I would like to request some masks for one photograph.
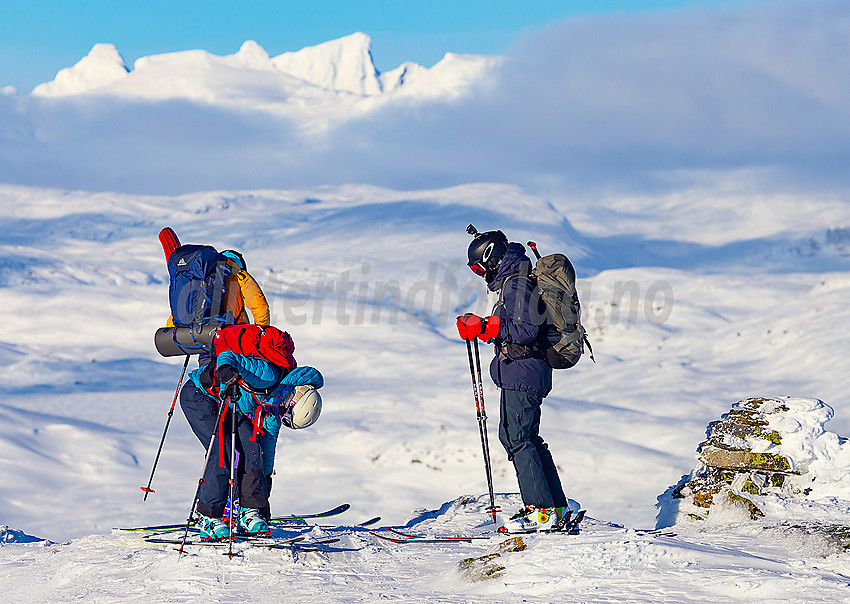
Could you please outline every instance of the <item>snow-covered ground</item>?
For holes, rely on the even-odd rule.
[[[503,539],[460,544],[395,544],[381,541],[364,530],[313,529],[310,536],[342,538],[322,553],[268,550],[237,543],[239,557],[227,558],[227,547],[196,547],[192,554],[179,558],[174,546],[150,545],[134,534],[91,535],[62,545],[25,544],[1,548],[4,591],[10,601],[64,601],[82,599],[89,601],[235,601],[360,602],[395,601],[418,602],[557,602],[845,602],[848,579],[841,556],[823,557],[822,545],[812,538],[735,534],[719,530],[688,534],[648,534],[589,520],[584,532],[576,536],[523,536],[525,550],[503,554],[494,562],[505,569],[495,578],[473,582],[458,570],[462,560],[491,553]],[[479,530],[485,502],[483,498],[461,506],[461,499],[442,505],[435,519],[423,513],[413,521],[413,530],[432,535]],[[500,498],[500,503],[518,504],[515,498]]]
[[[459,601],[527,598],[532,601],[793,600],[840,601],[850,584],[847,557],[830,551],[817,537],[778,533],[769,537],[747,527],[674,528],[675,536],[645,534],[613,526],[654,529],[657,497],[691,470],[707,424],[745,396],[787,394],[820,398],[836,410],[827,428],[842,435],[850,432],[849,380],[842,353],[847,340],[850,209],[837,198],[762,199],[771,221],[737,193],[706,189],[660,198],[543,199],[505,185],[475,184],[448,189],[399,191],[356,185],[287,191],[226,191],[159,197],[1,186],[3,223],[0,301],[7,313],[0,349],[5,368],[0,407],[0,522],[29,535],[67,544],[24,543],[12,532],[0,552],[0,582],[18,599],[271,599],[284,592],[304,601],[398,598]],[[527,537],[528,550],[504,555],[506,571],[499,578],[469,585],[455,571],[461,558],[485,554],[498,540],[447,546],[387,544],[361,530],[343,531],[340,552],[298,554],[251,549],[232,562],[211,547],[180,560],[169,546],[145,544],[136,534],[111,532],[111,528],[180,521],[188,512],[204,453],[177,410],[147,503],[142,496],[180,372],[181,359],[162,359],[152,348],[152,333],[167,317],[167,275],[156,233],[169,224],[183,241],[240,249],[271,301],[273,322],[293,334],[298,362],[318,367],[326,377],[323,418],[310,430],[282,435],[271,507],[276,514],[316,511],[347,501],[353,508],[336,521],[349,525],[380,514],[384,523],[430,534],[486,532],[485,481],[465,351],[453,327],[456,314],[489,309],[481,283],[464,265],[469,221],[480,229],[503,228],[512,240],[536,239],[542,251],[567,251],[578,268],[585,320],[598,359],[555,374],[555,387],[544,408],[543,428],[569,494],[594,518],[579,537]],[[496,438],[497,390],[486,384],[495,487],[506,510],[517,506],[515,479]],[[471,505],[457,504],[465,493],[477,497]]]

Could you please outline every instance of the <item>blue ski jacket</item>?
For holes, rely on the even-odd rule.
[[[307,366],[293,368],[281,378],[282,368],[260,358],[246,356],[230,351],[225,351],[216,357],[216,369],[227,364],[235,368],[241,376],[243,382],[252,390],[260,391],[271,388],[268,393],[250,391],[241,386],[235,402],[240,412],[251,418],[259,428],[258,438],[262,447],[265,470],[268,475],[273,471],[276,446],[282,424],[280,417],[280,405],[296,386],[311,385],[318,389],[324,385],[323,377],[317,369]],[[190,373],[189,377],[201,391],[211,398],[215,398],[202,384],[201,375],[205,368],[201,367]],[[230,402],[231,409],[234,401]]]
[[[501,318],[499,334],[495,341],[496,355],[490,366],[491,378],[500,388],[525,392],[544,397],[552,390],[552,369],[543,356],[536,344],[543,322],[546,307],[539,296],[534,294],[535,287],[528,278],[531,268],[531,260],[526,256],[524,246],[515,242],[510,242],[493,280],[488,282],[488,288],[497,293],[504,288],[501,299],[492,312]],[[532,347],[533,351],[531,357],[514,359],[508,356],[506,346],[512,343]]]

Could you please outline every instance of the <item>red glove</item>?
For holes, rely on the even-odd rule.
[[[457,328],[461,339],[470,341],[473,340],[481,334],[486,324],[485,325],[484,319],[471,313],[468,313],[457,318]]]
[[[486,321],[486,324],[481,333],[478,337],[483,341],[488,342],[498,337],[499,333],[501,318],[492,314],[481,321]]]

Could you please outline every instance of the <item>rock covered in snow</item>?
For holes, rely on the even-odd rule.
[[[42,542],[46,544],[49,543],[44,539],[29,535],[20,530],[14,529],[6,525],[0,525],[0,545],[16,543],[27,543]]]
[[[485,554],[480,556],[465,558],[458,564],[458,571],[467,581],[476,582],[497,578],[503,575],[507,569],[501,556],[505,553],[526,551],[527,545],[521,536],[514,536],[497,543]]]
[[[733,516],[755,519],[799,520],[803,508],[820,508],[820,517],[829,517],[833,512],[842,518],[849,511],[846,505],[834,505],[836,501],[850,501],[850,476],[847,471],[850,460],[850,446],[845,445],[846,439],[826,430],[823,425],[833,417],[833,409],[818,399],[757,397],[739,401],[719,420],[708,425],[706,440],[697,449],[699,462],[692,472],[660,498],[659,525],[668,525],[679,522],[696,521]]]
[[[99,43],[94,45],[88,55],[77,62],[74,66],[60,70],[54,80],[37,86],[32,92],[32,96],[51,97],[57,97],[81,94],[107,86],[126,77],[129,71],[117,48],[112,44]]]

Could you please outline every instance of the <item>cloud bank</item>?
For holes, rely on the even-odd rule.
[[[686,172],[757,170],[787,183],[807,187],[846,187],[850,141],[850,4],[831,1],[775,2],[745,7],[570,19],[531,34],[511,50],[493,77],[460,100],[432,102],[410,98],[347,120],[318,135],[300,132],[298,124],[262,111],[228,109],[182,101],[143,101],[87,96],[52,99],[0,95],[0,181],[21,184],[157,193],[226,188],[296,187],[355,182],[402,188],[441,187],[476,181],[509,182],[531,189],[550,187],[644,187]]]

